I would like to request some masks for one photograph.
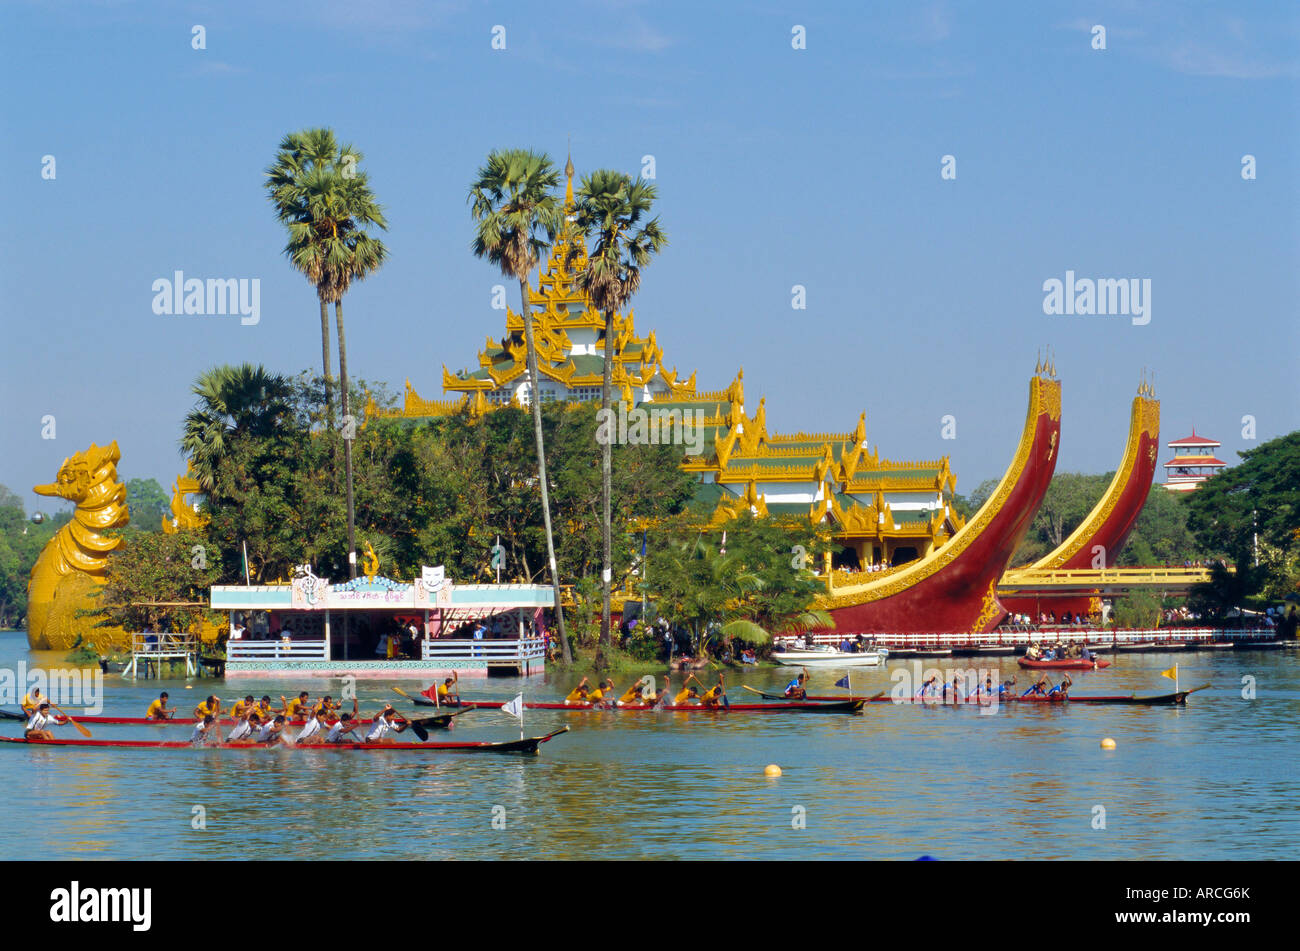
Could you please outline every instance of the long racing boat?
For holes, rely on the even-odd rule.
[[[464,753],[483,752],[537,754],[541,744],[568,730],[567,725],[546,735],[506,741],[450,742],[431,743],[407,742],[356,742],[336,744],[319,744],[293,745],[291,749],[307,751],[380,751]],[[267,744],[230,744],[226,743],[198,745],[182,741],[150,741],[58,738],[52,739],[33,739],[0,736],[0,742],[17,745],[114,749],[187,750],[209,749],[232,750],[254,750],[274,748],[289,748],[281,744],[277,747]]]
[[[1075,703],[1084,704],[1106,704],[1155,706],[1166,705],[1183,705],[1191,693],[1208,688],[1209,683],[1168,694],[1146,696],[1128,695],[1037,695],[1024,696],[1006,695],[999,697],[997,702],[1001,704],[1026,703],[1062,705]],[[877,696],[866,698],[863,703],[881,703],[961,706],[966,705],[989,705],[993,703],[988,696],[951,698],[934,695],[922,697],[895,698],[890,696]],[[820,695],[808,695],[807,700],[816,702],[831,701],[842,698]],[[779,696],[774,694],[761,694],[765,697],[775,698]]]
[[[861,712],[866,698],[835,697],[820,701],[791,701],[784,699],[761,703],[733,703],[715,706],[676,704],[661,705],[647,704],[602,705],[589,702],[531,702],[523,704],[524,709],[578,712],[654,712],[658,711],[717,714],[738,713],[834,713],[855,714]],[[442,703],[443,707],[463,709],[499,709],[502,705],[501,701],[462,700],[458,702]],[[411,697],[419,705],[432,706],[434,702],[426,697]]]

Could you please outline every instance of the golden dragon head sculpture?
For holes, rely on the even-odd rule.
[[[61,575],[72,569],[100,574],[105,567],[107,553],[119,547],[123,540],[104,536],[106,530],[125,526],[129,519],[125,487],[117,478],[116,464],[120,459],[120,451],[115,441],[104,448],[95,445],[64,460],[55,482],[32,487],[37,494],[69,500],[77,504],[72,520],[60,530],[50,544],[58,544],[61,557],[54,566]]]
[[[29,581],[28,641],[34,649],[68,649],[75,636],[78,610],[94,608],[84,588],[104,583],[109,553],[123,545],[123,539],[106,534],[108,530],[125,526],[129,519],[125,487],[117,478],[116,464],[121,456],[116,441],[102,448],[95,445],[64,460],[53,483],[33,487],[37,494],[69,500],[77,505],[71,520],[60,528],[38,557]],[[98,632],[99,639],[111,639],[109,632]]]

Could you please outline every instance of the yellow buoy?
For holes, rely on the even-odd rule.
[[[186,684],[188,685],[185,685],[184,689],[192,689],[192,685]]]
[[[764,770],[764,775],[768,777],[778,777],[782,775],[782,770],[777,764],[768,764]]]
[[[1102,749],[1109,750],[1114,750],[1116,747],[1115,739],[1108,737],[1102,739],[1100,745]]]

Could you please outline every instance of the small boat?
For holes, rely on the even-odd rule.
[[[828,650],[796,650],[775,652],[770,656],[779,664],[787,666],[828,667],[835,668],[866,667],[878,667],[888,655],[888,651],[876,650],[861,652],[846,652],[830,649]]]
[[[533,702],[524,704],[525,709],[579,712],[678,712],[716,714],[739,713],[861,713],[865,699],[829,698],[831,702],[789,701],[782,698],[778,701],[765,703],[731,703],[727,706],[679,705],[673,704],[658,706],[649,704],[599,705],[588,702],[571,703],[559,702]],[[499,709],[502,704],[498,701],[483,701],[463,700],[458,703],[444,703],[443,707],[456,707],[462,709]],[[431,705],[432,701],[424,697],[411,697],[419,705]]]
[[[1148,642],[1132,643],[1116,643],[1113,648],[1118,651],[1131,651],[1135,652],[1142,651],[1150,651],[1158,649],[1156,643],[1148,640]]]
[[[991,645],[987,646],[981,646],[974,648],[976,655],[1010,655],[1016,653],[1016,648],[1012,645]]]
[[[262,750],[276,748],[306,751],[382,751],[471,753],[480,752],[537,754],[541,744],[568,730],[567,726],[542,736],[504,741],[421,743],[417,742],[317,744],[287,747],[262,744],[215,744],[200,746],[181,741],[146,741],[95,739],[29,739],[18,737],[0,737],[0,742],[20,745],[115,749],[194,750]]]
[[[1236,647],[1234,641],[1207,641],[1205,642],[1199,642],[1194,645],[1194,650],[1230,650]]]
[[[1020,667],[1028,669],[1045,669],[1084,670],[1101,669],[1111,666],[1111,661],[1098,658],[1087,660],[1080,658],[1071,658],[1052,660],[1032,660],[1026,657],[1022,657],[1017,660]]]

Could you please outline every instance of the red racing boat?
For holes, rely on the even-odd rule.
[[[569,731],[567,726],[542,736],[506,741],[420,743],[416,742],[317,744],[293,746],[293,750],[312,751],[383,751],[465,753],[483,752],[537,754],[539,746],[557,735]],[[265,744],[215,744],[196,746],[188,742],[81,739],[29,739],[14,737],[0,737],[0,742],[18,745],[116,749],[182,750],[214,749],[229,750],[264,750],[278,747]]]
[[[674,705],[655,706],[650,704],[596,705],[589,702],[570,703],[560,702],[533,702],[524,704],[525,709],[579,712],[653,712],[658,711],[719,714],[734,713],[861,713],[866,699],[831,698],[830,702],[812,701],[779,701],[763,703],[732,703],[728,706]],[[461,709],[500,709],[502,701],[484,701],[465,700],[441,705]],[[433,705],[429,698],[421,697],[414,702],[423,705]]]

